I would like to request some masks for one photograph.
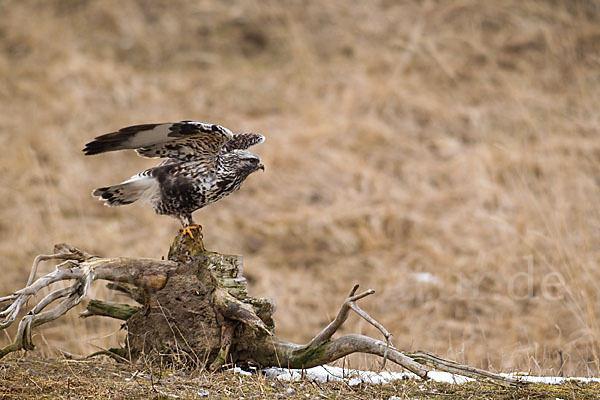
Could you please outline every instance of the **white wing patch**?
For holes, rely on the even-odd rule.
[[[157,126],[150,130],[141,131],[134,135],[130,136],[125,144],[126,148],[135,149],[160,143],[168,142],[170,139],[168,135],[170,132],[169,128],[173,125],[170,123],[157,125]]]
[[[230,130],[219,125],[211,124],[195,121],[184,121],[175,123],[148,124],[131,126],[123,128],[118,131],[99,136],[94,141],[87,143],[83,150],[86,155],[90,155],[125,149],[136,149],[139,154],[146,157],[167,157],[179,160],[188,161],[197,157],[203,159],[214,157],[234,136]]]

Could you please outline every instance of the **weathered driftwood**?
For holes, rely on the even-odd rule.
[[[427,352],[405,353],[391,346],[391,334],[357,305],[357,301],[375,293],[371,290],[357,294],[358,284],[353,288],[333,321],[305,345],[286,342],[274,336],[273,313],[275,309],[272,300],[248,297],[241,257],[225,255],[205,250],[201,238],[193,238],[180,234],[175,239],[169,251],[168,260],[121,258],[101,258],[71,246],[62,244],[55,247],[55,254],[38,256],[34,262],[27,287],[0,299],[0,330],[8,327],[27,306],[27,301],[41,290],[59,281],[70,280],[72,285],[52,292],[39,301],[20,321],[14,342],[0,349],[0,358],[19,349],[33,350],[32,328],[59,318],[84,299],[92,282],[96,280],[109,280],[108,287],[137,301],[140,307],[91,299],[81,317],[106,316],[126,321],[127,331],[127,348],[100,352],[130,362],[163,360],[216,370],[227,364],[307,368],[324,364],[356,352],[374,354],[398,364],[424,379],[434,369],[507,385],[520,384],[517,380],[453,362]],[[347,335],[334,339],[334,335],[347,319],[351,310],[381,331],[386,342],[361,335]],[[61,260],[56,270],[34,281],[39,261]]]

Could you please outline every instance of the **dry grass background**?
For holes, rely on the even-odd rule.
[[[484,368],[587,375],[599,374],[600,182],[600,4],[588,0],[482,2],[474,0],[424,1],[260,1],[24,1],[0,2],[0,172],[0,218],[1,294],[23,286],[34,255],[49,252],[55,242],[68,242],[101,255],[161,257],[179,226],[175,220],[154,215],[149,207],[106,208],[89,196],[92,188],[118,182],[155,163],[125,152],[84,158],[80,149],[92,137],[130,124],[194,119],[219,123],[234,130],[263,132],[268,140],[256,150],[263,158],[267,172],[250,176],[241,191],[195,214],[205,229],[206,247],[225,253],[243,254],[252,294],[276,299],[278,336],[304,342],[332,318],[353,282],[378,291],[362,304],[395,335],[394,344],[403,349],[425,349]],[[44,355],[58,348],[81,354],[116,344],[123,335],[117,321],[79,320],[73,312],[67,320],[41,330],[35,339]],[[345,330],[378,335],[362,322],[352,318]],[[371,361],[357,356],[353,366],[364,366]]]

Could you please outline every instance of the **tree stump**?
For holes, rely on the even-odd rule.
[[[153,359],[160,357],[169,361],[204,367],[209,363],[214,370],[228,361],[233,361],[238,348],[248,348],[247,342],[271,335],[274,328],[273,318],[274,304],[271,300],[248,297],[246,280],[243,275],[242,256],[225,255],[205,250],[201,238],[178,235],[170,248],[168,259],[178,263],[179,267],[170,274],[164,287],[157,291],[147,290],[143,298],[143,309],[131,316],[127,321],[129,351],[135,359],[149,356]],[[234,352],[230,352],[232,341],[235,341]],[[228,353],[232,358],[226,361]]]
[[[65,244],[55,245],[55,254],[36,256],[26,287],[0,299],[0,330],[10,326],[33,295],[59,281],[72,280],[71,286],[53,291],[36,304],[20,321],[14,342],[0,349],[0,358],[14,351],[34,349],[31,334],[33,328],[62,316],[86,297],[90,285],[96,280],[107,280],[109,289],[125,293],[142,306],[138,307],[91,299],[81,317],[106,316],[126,321],[127,339],[125,348],[102,352],[122,361],[135,362],[158,362],[217,370],[227,365],[266,367],[307,368],[324,364],[356,352],[373,354],[400,365],[423,379],[428,379],[428,374],[433,368],[452,373],[507,385],[524,384],[518,380],[456,363],[424,351],[405,353],[391,346],[391,333],[358,306],[357,301],[374,293],[372,289],[356,295],[358,284],[353,287],[335,319],[308,343],[303,345],[287,342],[274,336],[274,304],[270,299],[249,297],[241,256],[226,255],[205,250],[201,237],[192,237],[179,233],[171,245],[167,260],[136,258],[102,258]],[[335,333],[346,320],[351,310],[381,331],[385,342],[361,335],[346,335],[333,340]],[[39,261],[61,260],[55,271],[34,281]]]

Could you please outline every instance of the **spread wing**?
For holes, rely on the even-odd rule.
[[[167,158],[185,161],[200,159],[208,161],[213,160],[223,147],[227,143],[233,138],[232,132],[222,126],[194,121],[183,121],[176,123],[144,124],[123,128],[116,132],[109,133],[98,137],[93,141],[87,144],[83,150],[86,155],[91,155],[106,152],[125,149],[135,149],[139,155],[152,158]]]

